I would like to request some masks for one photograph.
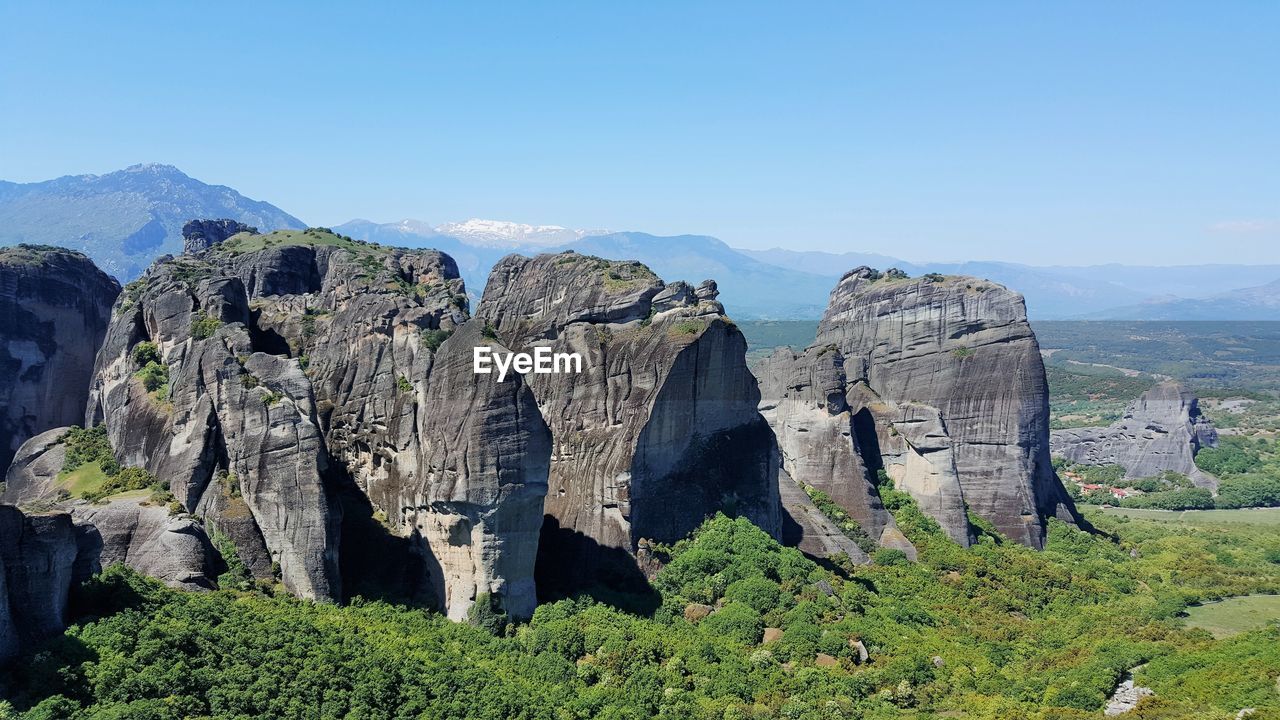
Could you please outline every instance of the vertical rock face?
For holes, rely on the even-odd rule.
[[[0,506],[0,663],[7,662],[22,648],[61,632],[65,627],[65,616],[70,588],[76,573],[79,550],[76,531],[69,515],[62,513],[26,515],[12,506]]]
[[[1212,423],[1201,413],[1196,396],[1178,382],[1163,382],[1150,389],[1128,406],[1122,418],[1109,426],[1056,430],[1051,433],[1051,453],[1075,463],[1091,465],[1117,464],[1125,468],[1126,477],[1133,479],[1157,476],[1166,471],[1178,472],[1190,478],[1196,486],[1216,490],[1217,480],[1195,466],[1194,457],[1203,447],[1217,447],[1217,432]]]
[[[867,560],[865,550],[849,546],[848,535],[836,528],[844,539],[831,533],[830,520],[811,507],[812,501],[801,486],[820,491],[846,510],[869,540],[879,545],[903,548],[909,546],[879,498],[857,436],[854,411],[846,399],[847,382],[843,356],[838,349],[830,345],[812,347],[800,354],[782,347],[761,367],[762,384],[773,397],[762,405],[762,411],[774,429],[780,447],[783,476],[780,480],[785,510],[796,524],[798,536],[788,539],[810,554],[823,555],[844,551],[856,560]],[[795,491],[786,485],[787,481],[797,486]]]
[[[967,509],[988,520],[1007,537],[1036,548],[1043,544],[1046,517],[1055,516],[1075,522],[1074,508],[1051,466],[1048,449],[1048,390],[1036,340],[1027,322],[1022,297],[1002,287],[975,278],[928,276],[913,280],[894,270],[882,274],[865,267],[846,273],[834,290],[813,346],[802,354],[781,350],[761,366],[766,408],[783,449],[784,468],[797,480],[828,494],[884,545],[889,525],[869,474],[882,470],[956,541],[967,546],[972,538]]]
[[[94,356],[106,330],[112,303],[120,289],[117,282],[96,268],[85,255],[60,248],[22,245],[0,249],[0,474],[7,468],[19,446],[29,438],[51,428],[79,422],[92,373]]]
[[[696,288],[682,282],[665,284],[643,265],[565,253],[532,258],[509,256],[493,269],[476,317],[512,350],[529,351],[540,347],[581,356],[581,373],[531,374],[525,376],[553,438],[546,507],[547,521],[539,551],[540,576],[554,586],[579,585],[602,579],[624,582],[637,573],[633,555],[641,538],[669,542],[683,537],[711,513],[721,509],[740,513],[777,536],[781,523],[776,481],[776,449],[769,428],[757,411],[758,389],[744,359],[745,339],[724,315],[711,281]]]
[[[61,441],[70,428],[59,427],[38,434],[21,445],[6,473],[4,493],[0,497],[0,502],[13,505],[23,505],[43,500],[53,500],[56,496],[56,480],[64,465],[66,453],[65,448]]]
[[[832,292],[830,304],[819,327],[816,345],[833,345],[844,355],[846,376],[854,385],[856,400],[871,411],[893,441],[879,448],[889,474],[914,495],[955,538],[967,533],[956,505],[956,486],[971,511],[984,518],[1010,538],[1033,547],[1042,547],[1046,516],[1075,520],[1074,509],[1051,466],[1049,453],[1047,384],[1037,342],[1026,319],[1022,296],[1005,288],[976,278],[931,276],[911,280],[891,272],[882,277],[865,267],[846,274]]]
[[[518,376],[501,381],[470,372],[472,345],[490,342],[474,324],[456,332],[466,319],[465,292],[452,259],[436,251],[405,251],[364,244],[321,230],[256,235],[242,232],[188,256],[160,260],[119,302],[98,364],[88,420],[103,420],[121,464],[141,466],[168,480],[177,498],[233,543],[246,566],[260,579],[277,573],[288,589],[303,597],[341,598],[339,563],[340,525],[401,541],[384,546],[409,555],[373,559],[407,568],[416,553],[427,576],[408,579],[415,586],[426,584],[433,599],[453,617],[464,617],[477,594],[496,596],[515,615],[529,614],[534,606],[533,563],[546,479],[549,438],[530,392]],[[342,507],[355,507],[364,517],[342,519]],[[165,382],[146,385],[159,371]],[[360,562],[344,566],[358,573]]]
[[[405,487],[398,502],[405,520],[429,550],[432,584],[439,589],[451,619],[465,619],[473,600],[481,593],[501,598],[506,612],[519,617],[531,617],[537,598],[533,577],[552,442],[532,394],[518,374],[499,382],[496,374],[474,375],[471,348],[485,344],[500,352],[506,349],[482,335],[482,324],[471,320],[460,327],[441,347],[423,405],[434,410],[423,419],[422,448],[415,471],[420,482]]]

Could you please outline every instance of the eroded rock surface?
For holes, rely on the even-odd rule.
[[[73,582],[79,579],[80,545],[70,515],[60,512],[28,515],[11,506],[0,506],[0,663],[9,661],[22,649],[64,630],[69,592]]]
[[[73,519],[97,549],[95,553],[102,568],[119,563],[162,581],[169,586],[189,590],[215,589],[220,560],[201,524],[187,514],[172,515],[166,507],[138,498],[119,498],[102,504],[78,503],[70,508]]]
[[[120,290],[118,283],[97,268],[86,256],[66,249],[42,246],[22,245],[0,249],[0,475],[6,470],[19,446],[28,439],[51,428],[80,422],[97,352],[106,330],[112,304]]]
[[[1127,478],[1135,479],[1153,477],[1169,471],[1186,475],[1197,486],[1216,490],[1217,479],[1198,469],[1194,461],[1195,454],[1205,447],[1217,447],[1217,432],[1211,421],[1201,413],[1196,395],[1177,382],[1162,382],[1146,392],[1128,406],[1122,418],[1109,426],[1054,430],[1051,434],[1051,453],[1078,464],[1093,465],[1117,464],[1125,468]]]
[[[467,319],[464,289],[452,259],[436,251],[394,249],[360,243],[320,230],[262,235],[239,233],[186,257],[162,259],[120,300],[100,359],[89,411],[89,422],[104,420],[118,459],[169,479],[173,493],[215,532],[228,538],[255,577],[278,576],[291,591],[303,597],[341,598],[340,526],[358,530],[361,543],[373,537],[382,556],[341,566],[361,578],[361,591],[380,590],[378,573],[397,565],[411,593],[424,591],[452,617],[464,617],[476,596],[489,593],[514,615],[529,614],[534,605],[533,565],[546,477],[549,438],[530,393],[518,376],[502,381],[471,373],[471,345],[490,341],[476,324],[454,333]],[[167,382],[148,389],[149,363],[161,367]],[[352,549],[352,557],[370,558],[368,547]]]
[[[998,285],[973,278],[929,275],[915,280],[893,270],[883,274],[864,267],[848,272],[835,287],[814,344],[804,354],[779,353],[764,364],[765,409],[773,409],[775,429],[785,448],[791,447],[792,471],[806,484],[824,483],[838,491],[833,495],[847,511],[872,528],[878,527],[875,491],[863,478],[881,469],[956,541],[968,545],[972,536],[965,508],[992,522],[1004,535],[1035,548],[1043,546],[1046,517],[1076,521],[1074,508],[1050,464],[1048,429],[1048,390],[1036,340],[1027,322],[1021,296]],[[829,429],[814,435],[814,410],[829,408],[851,414],[849,437]],[[799,400],[810,421],[790,420]]]
[[[5,504],[20,505],[56,499],[56,482],[58,474],[63,470],[66,456],[65,446],[61,442],[70,427],[59,427],[41,433],[29,439],[20,446],[5,476],[5,489],[0,499]]]
[[[553,438],[546,506],[547,524],[539,551],[542,576],[552,585],[580,586],[601,580],[624,581],[638,575],[633,555],[641,539],[669,542],[682,538],[718,509],[742,514],[775,536],[780,530],[776,450],[769,427],[757,410],[759,391],[745,361],[745,338],[724,315],[712,281],[695,287],[683,282],[665,283],[641,264],[565,253],[531,258],[508,256],[492,272],[476,316],[509,348],[526,352],[543,345],[556,353],[578,353],[582,359],[582,373],[532,374],[525,376]]]
[[[788,348],[780,348],[761,367],[761,375],[769,378],[761,384],[777,395],[769,402],[762,403],[762,413],[770,421],[780,446],[783,474],[779,481],[784,507],[799,529],[799,548],[814,555],[830,555],[834,551],[846,552],[856,561],[866,560],[866,551],[851,548],[847,533],[814,507],[804,487],[818,490],[846,510],[866,539],[879,545],[900,546],[905,543],[891,516],[885,509],[863,457],[855,426],[855,414],[846,397],[847,387],[843,356],[837,348],[827,345],[796,353]],[[799,484],[795,491],[785,483]]]

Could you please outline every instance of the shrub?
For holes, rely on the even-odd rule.
[[[873,560],[875,564],[883,566],[893,566],[910,565],[910,560],[906,553],[901,550],[894,548],[880,548],[873,553]]]
[[[162,359],[157,346],[154,342],[147,341],[143,341],[135,345],[131,353],[132,360],[140,367],[144,367],[149,364],[153,363],[160,364]]]
[[[199,311],[196,315],[191,327],[191,336],[197,340],[203,340],[212,337],[222,323],[218,318],[209,315],[203,311]]]
[[[758,644],[762,636],[764,627],[760,613],[745,603],[730,602],[700,622],[698,626],[700,631],[718,637],[727,638],[735,642],[746,645]]]
[[[479,593],[476,597],[474,603],[468,611],[468,620],[471,625],[481,628],[494,635],[501,635],[506,626],[509,618],[501,607],[499,598],[489,593]]]
[[[440,329],[434,329],[432,330],[427,330],[421,333],[421,343],[424,348],[433,352],[437,351],[443,343],[452,334],[451,331]]]
[[[725,592],[725,599],[746,605],[759,613],[765,613],[779,604],[782,597],[781,588],[777,583],[761,576],[755,576],[736,581],[728,586]]]

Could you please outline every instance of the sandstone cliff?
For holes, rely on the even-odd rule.
[[[625,582],[637,573],[632,555],[642,539],[670,542],[683,537],[717,509],[742,514],[775,536],[780,530],[776,449],[767,424],[756,409],[759,393],[745,362],[745,340],[717,303],[715,283],[709,281],[696,288],[680,281],[667,285],[642,264],[566,253],[532,258],[510,256],[495,266],[476,314],[508,347],[524,351],[541,346],[582,356],[581,374],[531,374],[526,377],[553,438],[546,505],[547,523],[539,550],[540,579],[553,586],[579,586],[597,581]]]
[[[0,249],[0,476],[4,473],[19,446],[29,438],[51,428],[79,422],[92,373],[94,357],[105,333],[112,303],[120,289],[117,282],[99,270],[88,258],[77,252],[52,247],[21,245]]]
[[[835,287],[812,348],[802,355],[777,355],[765,365],[766,407],[774,407],[774,426],[796,479],[809,485],[833,488],[828,493],[872,531],[884,527],[874,489],[867,486],[867,474],[882,468],[898,487],[910,493],[953,539],[965,545],[972,539],[965,508],[986,519],[1009,538],[1034,547],[1042,547],[1047,516],[1075,522],[1075,512],[1049,461],[1047,384],[1035,337],[1027,323],[1021,295],[976,278],[928,276],[912,280],[895,270],[882,274],[865,267],[848,272]],[[839,417],[834,428],[821,412]]]
[[[1163,382],[1150,389],[1128,406],[1122,418],[1109,426],[1056,430],[1051,432],[1051,451],[1054,456],[1060,456],[1074,463],[1090,465],[1117,464],[1124,467],[1127,478],[1136,479],[1157,476],[1166,471],[1180,473],[1190,478],[1196,486],[1216,490],[1218,480],[1195,466],[1194,456],[1203,447],[1217,447],[1217,432],[1213,425],[1200,411],[1197,396],[1177,382]]]

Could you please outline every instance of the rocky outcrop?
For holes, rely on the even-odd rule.
[[[546,505],[547,523],[539,550],[539,579],[553,586],[639,579],[633,555],[641,539],[670,542],[688,535],[709,514],[722,510],[742,514],[775,536],[780,530],[776,450],[770,428],[757,411],[758,386],[745,363],[745,338],[722,312],[712,281],[695,288],[683,282],[665,283],[641,264],[566,253],[533,257],[508,256],[493,269],[476,316],[509,348],[528,353],[540,347],[581,356],[581,372],[525,376],[553,438]]]
[[[504,380],[471,373],[472,345],[491,342],[479,324],[467,324],[465,291],[452,260],[439,252],[399,250],[361,243],[322,230],[235,235],[192,255],[161,260],[120,300],[100,358],[87,420],[105,422],[117,459],[169,479],[176,498],[232,544],[253,575],[267,580],[277,573],[288,589],[302,597],[341,598],[340,525],[363,540],[388,534],[397,539],[375,563],[420,568],[422,577],[404,578],[416,594],[424,584],[431,599],[452,617],[464,617],[476,596],[486,593],[514,615],[529,615],[534,606],[533,567],[550,444],[530,391],[517,375]],[[343,568],[357,574],[366,570],[353,561]]]
[[[92,373],[94,357],[106,331],[111,306],[121,287],[79,252],[44,246],[21,245],[0,249],[0,474],[5,471],[21,443],[47,429],[80,422]]]
[[[67,513],[25,514],[11,506],[0,506],[0,664],[11,660],[17,652],[62,631],[65,627],[67,603],[73,582],[78,579],[80,552],[76,529]]]
[[[1116,464],[1125,468],[1125,477],[1133,479],[1156,477],[1167,471],[1185,474],[1197,486],[1216,490],[1218,480],[1197,468],[1193,458],[1203,447],[1217,447],[1217,432],[1211,421],[1201,413],[1196,395],[1177,382],[1161,382],[1146,392],[1127,407],[1122,418],[1106,427],[1092,427],[1055,430],[1051,433],[1051,453],[1074,463],[1092,465]]]
[[[101,567],[119,563],[160,580],[172,587],[190,590],[215,589],[219,566],[219,558],[201,524],[187,514],[172,515],[167,508],[138,498],[118,498],[102,504],[78,503],[71,507],[73,520],[85,536],[81,541],[82,547],[87,543]]]
[[[433,410],[422,421],[422,452],[413,471],[419,482],[405,486],[397,501],[403,518],[426,548],[432,586],[438,588],[450,618],[462,620],[479,593],[501,598],[505,610],[516,617],[531,617],[538,598],[533,577],[551,452],[551,437],[531,392],[518,374],[498,382],[496,374],[478,375],[472,371],[472,348],[482,345],[506,352],[499,344],[484,336],[482,323],[473,320],[462,325],[441,347],[424,397],[424,407]]]
[[[39,434],[24,442],[16,453],[5,476],[5,488],[0,501],[6,504],[21,505],[56,499],[56,479],[64,467],[66,452],[62,440],[68,431],[69,427],[59,427]]]
[[[761,384],[774,394],[772,399],[762,403],[762,414],[772,423],[780,449],[783,474],[780,480],[782,499],[789,518],[796,523],[796,540],[783,535],[808,553],[823,556],[843,551],[856,561],[867,560],[866,553],[849,539],[850,532],[840,528],[813,506],[805,488],[820,491],[845,510],[858,526],[849,530],[865,535],[868,540],[882,546],[910,547],[881,501],[858,440],[854,411],[846,399],[847,384],[843,355],[831,345],[811,348],[798,355],[789,348],[779,348],[761,369],[761,375],[769,379]],[[786,485],[787,480],[798,486],[794,490]]]
[[[254,234],[258,234],[258,229],[247,224],[230,219],[210,220],[195,219],[185,223],[182,228],[182,234],[185,254],[194,254],[224,241],[234,235],[243,232]]]
[[[971,535],[966,509],[986,519],[1010,539],[1038,548],[1043,544],[1047,516],[1075,522],[1075,510],[1049,463],[1047,384],[1035,337],[1027,322],[1021,296],[998,285],[972,278],[931,275],[913,280],[894,270],[883,274],[864,267],[848,272],[835,287],[813,346],[802,355],[776,356],[765,367],[766,407],[776,407],[774,425],[799,481],[812,485],[805,477],[839,490],[838,501],[850,513],[876,527],[876,497],[865,481],[868,471],[882,470],[956,541],[968,545]],[[849,437],[844,436],[845,419],[814,436],[814,421],[822,411],[844,413],[851,415]],[[809,421],[786,420],[802,409]]]

